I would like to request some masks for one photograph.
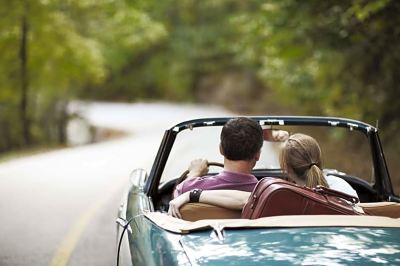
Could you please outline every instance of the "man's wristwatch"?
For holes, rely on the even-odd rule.
[[[202,192],[202,189],[194,189],[190,191],[189,196],[189,201],[190,203],[194,203],[199,202],[200,196]]]

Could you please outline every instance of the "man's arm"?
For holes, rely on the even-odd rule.
[[[204,159],[196,159],[192,161],[191,162],[188,169],[189,171],[189,172],[185,181],[188,180],[192,179],[196,177],[199,177],[207,175],[209,170],[208,165],[208,161]]]
[[[251,193],[242,191],[234,190],[206,190],[201,192],[199,202],[218,206],[230,209],[241,210],[247,202],[249,197]],[[175,217],[182,218],[179,210],[183,205],[189,202],[189,197],[190,191],[187,191],[176,198],[170,201],[169,206],[168,214]]]
[[[173,197],[175,198],[182,194],[183,188],[184,183],[189,180],[192,180],[199,177],[207,175],[209,170],[208,165],[208,161],[204,159],[196,159],[192,161],[191,162],[188,168],[189,172],[184,180],[179,183],[176,187],[173,193]]]

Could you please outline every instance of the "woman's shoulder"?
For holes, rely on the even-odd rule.
[[[358,198],[357,192],[354,190],[348,182],[339,177],[331,175],[329,175],[325,176],[326,179],[330,188],[347,194],[352,195]]]
[[[349,184],[346,181],[339,177],[332,175],[325,175],[325,177],[329,184],[330,183],[344,183]]]

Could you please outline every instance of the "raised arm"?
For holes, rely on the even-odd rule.
[[[266,141],[271,141],[282,142],[288,139],[289,137],[289,132],[282,130],[264,129],[263,130],[263,139]]]
[[[199,202],[218,206],[230,209],[241,210],[246,203],[251,193],[242,191],[234,190],[206,190],[201,192],[199,199]],[[175,217],[182,218],[179,210],[182,206],[190,201],[189,199],[190,191],[187,191],[174,199],[170,201],[169,206],[168,214]]]

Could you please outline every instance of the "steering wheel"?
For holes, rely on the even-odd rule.
[[[189,170],[185,170],[177,180],[175,186],[176,186],[182,182],[186,179],[189,172],[190,172]],[[208,168],[210,166],[215,166],[223,168],[224,166],[224,164],[223,163],[215,162],[208,162],[207,164]]]

